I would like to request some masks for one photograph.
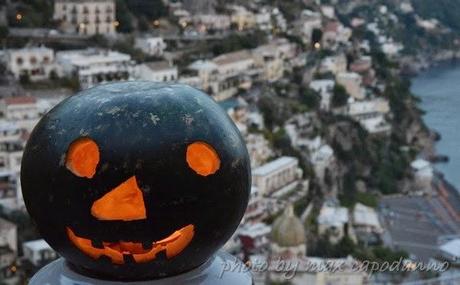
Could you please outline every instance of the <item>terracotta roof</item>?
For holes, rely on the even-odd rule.
[[[10,105],[27,104],[32,104],[37,102],[35,101],[37,101],[35,97],[27,96],[15,96],[17,97],[12,97],[4,98],[4,101],[6,105]]]

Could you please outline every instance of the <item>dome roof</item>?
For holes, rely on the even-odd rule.
[[[280,246],[285,247],[294,247],[303,244],[305,244],[306,240],[305,230],[299,218],[295,216],[292,205],[289,205],[281,216],[277,218],[273,224],[271,235],[272,241]]]

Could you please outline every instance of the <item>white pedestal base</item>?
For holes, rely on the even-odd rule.
[[[51,263],[37,272],[28,285],[119,285],[123,284],[140,285],[191,284],[216,285],[252,285],[252,277],[250,272],[238,259],[227,253],[219,251],[214,257],[199,267],[191,271],[175,276],[148,281],[126,282],[100,280],[84,276],[72,270],[67,264],[65,260],[61,258]]]

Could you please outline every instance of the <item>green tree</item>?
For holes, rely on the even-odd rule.
[[[342,189],[342,193],[340,194],[339,195],[339,199],[342,205],[350,208],[353,207],[356,202],[356,172],[352,167],[343,177]]]
[[[124,33],[128,33],[132,32],[133,28],[132,22],[133,20],[132,16],[129,10],[125,0],[116,0],[116,16],[118,23],[119,21],[119,25],[117,28],[118,31]]]
[[[4,40],[8,37],[9,33],[9,30],[7,26],[0,26],[0,40]]]
[[[314,45],[316,43],[321,43],[321,41],[323,33],[321,29],[319,29],[315,28],[314,30],[313,28],[311,39],[311,44]]]
[[[318,108],[320,101],[320,97],[318,93],[316,91],[309,88],[300,88],[300,101],[304,104],[310,109],[314,109]]]
[[[273,144],[275,148],[279,149],[284,153],[288,152],[290,150],[291,146],[291,141],[284,128],[280,128],[274,133],[273,134]]]
[[[25,85],[30,84],[31,80],[30,82],[30,78],[29,74],[25,73],[27,74],[21,74],[19,78],[20,83],[23,85]]]
[[[212,48],[214,55],[219,55],[225,53],[231,52],[244,49],[253,49],[266,42],[266,37],[264,33],[260,31],[256,31],[249,34],[242,35],[238,34],[232,34],[229,36],[214,44]]]
[[[126,4],[129,9],[132,13],[134,15],[138,18],[144,16],[147,21],[152,21],[157,19],[168,15],[168,12],[162,0],[125,0]]]
[[[335,84],[333,91],[333,95],[331,101],[331,106],[335,108],[344,106],[347,104],[349,96],[346,90],[343,86],[339,84]]]
[[[356,249],[356,244],[352,241],[350,237],[346,236],[344,236],[334,247],[334,253],[335,257],[345,257],[349,255],[353,255],[355,253]]]

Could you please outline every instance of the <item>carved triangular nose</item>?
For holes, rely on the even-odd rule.
[[[146,219],[146,211],[142,192],[137,184],[136,177],[133,176],[94,202],[91,209],[91,214],[99,220],[116,220],[129,221]]]

